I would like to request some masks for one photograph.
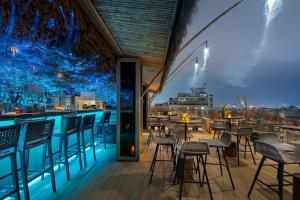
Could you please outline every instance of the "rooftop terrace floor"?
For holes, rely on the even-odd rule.
[[[30,187],[31,199],[104,199],[108,200],[139,199],[153,200],[166,199],[176,199],[178,192],[178,185],[172,185],[173,175],[171,163],[162,162],[158,162],[153,179],[152,185],[149,185],[149,170],[154,149],[154,145],[151,145],[150,149],[141,154],[141,162],[118,162],[115,158],[115,145],[109,146],[105,151],[102,145],[99,145],[97,151],[97,160],[93,163],[92,156],[92,152],[89,150],[88,168],[79,172],[77,160],[73,160],[71,166],[71,181],[67,182],[64,168],[56,171],[57,194],[53,194],[51,188],[50,175],[43,181],[39,181]],[[247,159],[241,159],[241,166],[237,167],[236,159],[229,158],[232,174],[236,188],[235,191],[231,191],[231,186],[228,175],[224,169],[224,176],[220,176],[219,166],[208,166],[208,171],[214,199],[247,199],[247,193],[257,168],[253,163],[249,155]],[[208,189],[205,184],[202,189],[198,184],[187,184],[184,185],[183,199],[209,199]],[[277,194],[259,183],[257,183],[250,198],[263,200],[266,199],[277,199]],[[276,170],[266,166],[261,173],[261,177],[268,182],[276,183]],[[285,187],[284,192],[284,199],[292,199],[292,187]],[[192,139],[205,138],[212,138],[211,134],[196,133]],[[299,166],[289,166],[285,169],[290,172],[299,172]],[[211,150],[210,161],[217,161],[217,156],[216,151]],[[165,151],[161,150],[160,156],[167,156]],[[258,164],[260,160],[259,154],[256,154],[256,160]]]

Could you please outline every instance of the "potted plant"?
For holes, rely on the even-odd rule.
[[[223,106],[221,109],[222,114],[222,118],[230,118],[232,113],[232,112],[231,108],[227,106]]]

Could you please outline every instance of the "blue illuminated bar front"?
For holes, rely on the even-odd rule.
[[[16,119],[24,119],[28,120],[43,119],[47,120],[54,119],[55,121],[54,133],[61,133],[62,129],[62,120],[63,116],[66,116],[70,114],[74,113],[78,116],[82,116],[94,114],[96,115],[95,126],[95,131],[97,131],[98,126],[103,116],[104,110],[86,110],[88,111],[65,112],[53,112],[49,113],[31,114],[19,114],[7,116],[0,116],[0,127],[11,125],[14,125]],[[43,149],[41,146],[31,150],[29,156],[29,169],[38,169],[42,167],[42,155]],[[10,162],[9,158],[0,160],[0,177],[10,173],[11,169],[10,166]],[[59,137],[52,137],[52,147],[54,155],[54,160],[58,161],[59,143]],[[75,141],[75,137],[70,139],[70,144]],[[18,167],[20,167],[19,162],[19,155],[17,156]],[[89,142],[91,138],[86,138],[87,142]],[[115,113],[114,110],[110,112]],[[85,134],[88,136],[91,134]],[[4,180],[5,182],[10,180]]]

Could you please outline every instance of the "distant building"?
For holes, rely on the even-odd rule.
[[[150,107],[150,113],[154,113],[158,114],[156,113],[166,114],[169,110],[168,103],[158,103],[157,105],[156,103],[154,107]]]
[[[180,115],[180,114],[188,112],[192,114],[206,115],[208,111],[213,109],[213,95],[211,95],[207,94],[205,85],[202,87],[196,88],[192,88],[190,93],[178,93],[176,98],[170,98],[168,103],[169,109],[169,111],[171,111],[175,114]]]

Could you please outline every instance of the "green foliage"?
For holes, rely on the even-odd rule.
[[[232,112],[231,108],[227,106],[223,106],[221,109],[223,119],[224,118],[225,118],[231,115],[232,113]]]

